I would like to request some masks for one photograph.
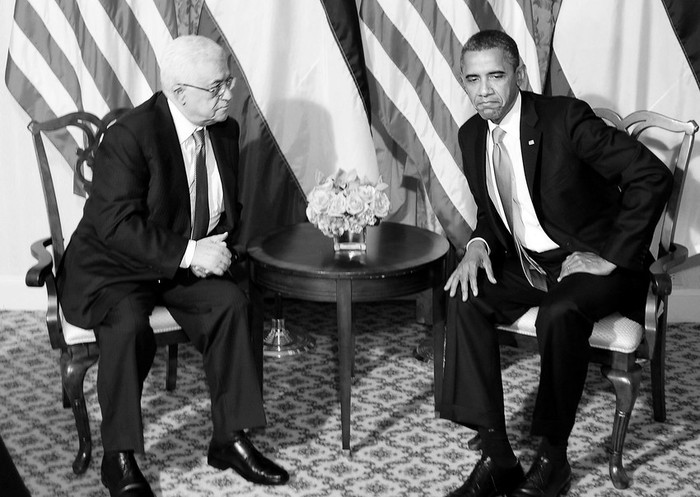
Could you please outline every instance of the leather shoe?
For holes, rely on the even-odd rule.
[[[479,433],[476,433],[472,438],[468,440],[467,445],[469,450],[476,451],[480,451],[482,448],[482,442],[481,437]]]
[[[121,496],[136,497],[153,497],[154,495],[147,481],[141,472],[135,460],[133,451],[120,452],[114,451],[109,451],[104,453],[101,469],[101,480],[104,486],[109,490],[110,496],[115,497]]]
[[[571,468],[568,462],[558,467],[545,455],[539,455],[527,473],[524,480],[520,486],[514,490],[510,497],[556,497],[567,494],[571,486],[572,475]]]
[[[482,456],[463,485],[457,489],[448,494],[448,497],[458,497],[462,496],[477,497],[492,497],[508,493],[520,484],[524,477],[524,472],[520,462],[511,468],[502,468],[497,466],[491,458]]]
[[[244,432],[237,432],[232,439],[221,445],[210,444],[208,455],[208,464],[218,469],[226,469],[231,468],[248,480],[254,483],[269,485],[283,485],[289,480],[289,474],[282,468],[261,454],[253,445]]]

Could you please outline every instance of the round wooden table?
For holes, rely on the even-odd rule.
[[[248,246],[251,304],[251,329],[258,364],[262,366],[262,350],[265,289],[287,297],[322,302],[336,302],[337,314],[342,440],[343,449],[350,449],[350,412],[351,380],[354,358],[352,303],[378,301],[415,294],[431,288],[433,296],[433,326],[444,326],[444,317],[442,300],[445,277],[445,258],[449,245],[444,237],[424,229],[395,223],[384,222],[367,229],[367,252],[349,255],[336,253],[333,248],[333,241],[308,222],[281,228],[251,241]],[[435,347],[435,368],[442,363],[442,346]],[[438,401],[441,385],[435,384],[435,396]]]

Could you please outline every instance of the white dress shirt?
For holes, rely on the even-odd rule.
[[[190,214],[194,215],[196,193],[195,178],[195,143],[192,134],[201,127],[190,122],[169,99],[168,104],[172,115],[185,166],[190,198]],[[216,226],[224,210],[223,197],[223,188],[221,180],[208,131],[204,129],[208,186],[209,219],[208,232]],[[181,263],[179,267],[188,268],[191,263],[196,245],[196,241],[190,239]]]

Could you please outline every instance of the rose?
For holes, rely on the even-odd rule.
[[[327,189],[325,184],[313,189],[308,198],[308,207],[313,212],[319,214],[324,213],[328,207],[334,194],[333,195],[332,187]]]
[[[372,209],[376,217],[382,218],[387,216],[389,212],[390,203],[388,198],[386,194],[382,191],[376,191],[375,193],[373,205]]]
[[[326,213],[330,216],[340,217],[344,215],[346,211],[346,197],[341,193],[334,193],[331,198]]]
[[[364,184],[359,186],[357,190],[359,195],[368,206],[372,201],[374,197],[376,189],[373,185],[368,184]]]
[[[358,189],[354,189],[347,194],[346,201],[346,212],[353,216],[359,214],[365,210],[365,202],[360,193]]]

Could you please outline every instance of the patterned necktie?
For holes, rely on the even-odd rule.
[[[206,236],[208,232],[209,221],[208,190],[208,183],[206,163],[206,152],[204,144],[204,129],[198,129],[192,135],[195,142],[195,205],[192,226],[192,240],[198,240]]]
[[[498,126],[492,130],[493,148],[492,161],[497,187],[508,225],[512,234],[520,262],[524,273],[528,281],[533,287],[543,291],[547,290],[546,276],[544,270],[532,258],[526,251],[516,233],[514,221],[514,216],[520,216],[519,208],[513,203],[512,182],[513,167],[508,153],[502,141],[506,132]]]

